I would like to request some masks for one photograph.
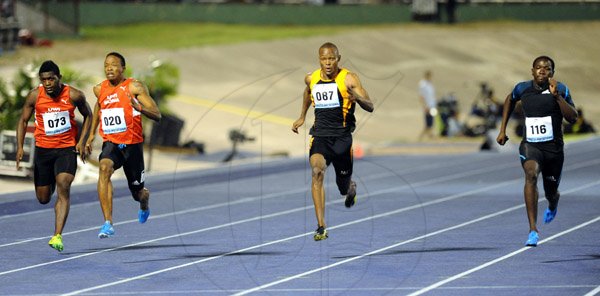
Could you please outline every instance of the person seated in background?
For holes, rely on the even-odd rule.
[[[564,133],[567,134],[577,134],[594,133],[596,132],[594,127],[584,118],[582,109],[581,108],[577,108],[578,117],[576,122],[572,124],[570,123],[565,123],[564,126]]]

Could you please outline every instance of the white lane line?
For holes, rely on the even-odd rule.
[[[0,272],[0,276],[8,274],[45,266],[89,256],[131,247],[179,237],[181,237],[217,229],[229,227],[240,224],[276,217],[310,209],[314,206],[310,205],[266,215],[249,218],[228,223],[177,234],[140,242],[112,248],[78,255],[71,257],[27,266],[15,269]],[[465,196],[489,190],[495,188],[504,186],[517,180],[511,180],[482,188],[454,195],[424,203],[418,204],[389,212],[372,216],[362,219],[329,228],[333,229],[346,226],[381,217],[391,215],[410,210],[459,198]],[[283,241],[300,237],[313,233],[310,232],[283,239]],[[367,194],[371,197],[389,192],[388,190]],[[329,205],[344,202],[340,199],[325,203]],[[236,251],[231,253],[232,255],[240,251]],[[261,246],[256,246],[249,249],[257,248]]]
[[[225,202],[212,205],[188,209],[179,211],[157,215],[152,215],[152,220],[156,219],[174,216],[207,210],[230,206],[245,203],[253,202],[259,200],[264,200],[299,193],[307,192],[309,188],[304,187],[298,189],[258,196],[242,198],[238,200]],[[442,177],[400,186],[390,188],[383,192],[379,192],[379,194],[396,191],[408,188],[420,187],[461,178],[473,175],[478,175],[485,172],[492,171],[512,166],[512,164],[507,164],[499,166],[487,167],[476,170],[471,170],[465,173],[448,175]],[[30,238],[0,245],[0,248],[17,245],[30,242],[49,239],[52,236],[43,236],[45,237]],[[373,179],[379,179],[385,177],[392,177],[397,175],[386,173],[371,175],[361,179],[367,181]],[[97,231],[98,227],[87,228],[63,233],[63,237],[70,235],[93,230]],[[123,221],[114,224],[115,226],[132,223],[138,223],[137,219]],[[46,210],[39,210],[34,212],[50,211],[50,209]],[[331,184],[326,186],[331,188],[335,184]],[[89,206],[89,204],[84,204],[85,206]],[[585,164],[590,165],[589,162]]]
[[[286,282],[296,279],[318,272],[325,270],[350,262],[395,248],[399,246],[423,239],[429,237],[460,228],[507,213],[524,207],[524,205],[519,205],[507,209],[472,220],[450,227],[446,228],[404,241],[382,248],[360,255],[353,257],[325,266],[288,277],[266,284],[259,286],[234,294],[235,296],[244,295],[255,292]],[[600,184],[600,181],[598,181],[563,192],[565,194],[588,188]],[[555,235],[545,240],[546,241],[558,236]],[[597,217],[594,222],[600,219],[600,217]],[[540,201],[545,200],[540,197]],[[523,249],[526,250],[530,248],[528,247]]]
[[[7,271],[0,272],[0,276],[3,275],[49,265],[107,252],[139,245],[150,243],[167,239],[189,235],[239,224],[282,215],[281,212],[265,216],[261,216],[242,220],[221,225],[188,232],[150,240],[140,242],[103,250],[79,255],[58,260],[41,263]],[[500,186],[506,183],[514,182],[520,179],[513,179],[515,180],[508,181],[473,191],[467,192],[470,194],[488,190]],[[432,201],[426,204],[437,203],[450,200],[464,196],[464,194],[459,194]],[[312,208],[312,206],[307,206],[283,212],[286,214],[291,213],[296,211],[300,211]],[[373,196],[390,192],[389,188],[369,194],[366,196]],[[396,211],[404,211],[407,209],[414,209],[424,206],[425,204],[421,204],[402,209]],[[428,181],[425,181],[413,186],[422,186],[434,183],[432,179]],[[341,203],[341,200],[330,202],[325,203],[330,204]],[[395,188],[403,188],[410,185],[403,185]],[[334,226],[329,229],[334,229],[342,226]],[[587,162],[587,165],[593,164],[594,161],[590,162]],[[163,214],[165,217],[173,214]],[[191,209],[188,211],[195,211],[198,209]],[[351,224],[346,223],[342,225],[346,226]],[[300,235],[300,237],[311,233],[309,233]],[[273,196],[277,196],[277,194],[273,194]],[[214,206],[206,206],[210,208]]]
[[[592,296],[600,294],[600,286],[597,287],[591,291],[585,294],[584,296]]]
[[[313,231],[301,234],[245,248],[202,259],[184,264],[171,267],[133,277],[127,278],[121,280],[71,292],[63,295],[75,295],[122,284],[170,271],[186,267],[232,255],[271,245],[280,243],[314,234]],[[501,187],[517,181],[518,180],[511,180],[471,191],[458,194],[416,205],[411,206],[380,214],[356,220],[328,228],[333,229],[344,227],[363,222],[396,214],[414,209],[416,209],[435,204],[486,191],[497,187]],[[340,199],[338,202],[343,202]]]
[[[446,167],[451,167],[463,163],[462,159],[461,161],[448,162],[444,162],[442,166],[437,163],[427,164],[414,167],[405,168],[400,172],[391,174],[389,173],[382,173],[361,178],[363,180],[376,180],[387,177],[392,177],[402,175],[400,174],[412,173],[420,171],[432,170],[436,171]],[[23,213],[6,215],[0,216],[0,220],[19,217],[53,211],[53,208],[46,208]],[[296,190],[280,193],[274,193],[277,194],[292,194],[309,190],[303,186],[303,190]],[[95,201],[93,202],[89,202],[72,206],[71,209],[83,206],[88,206],[93,203],[94,204],[98,203]],[[182,211],[181,213],[185,213],[191,211],[195,211],[195,209],[191,209],[186,211]],[[444,181],[448,177],[444,177],[437,181],[440,182]],[[368,162],[379,166],[380,166],[377,162]],[[486,171],[493,171],[496,169],[486,169]],[[325,186],[334,186],[334,184],[328,184]],[[50,238],[50,236],[47,237],[39,238],[40,239]],[[508,167],[506,165],[499,167],[502,168]],[[120,198],[114,198],[117,200],[123,200]],[[131,220],[131,222],[137,222],[137,220]],[[428,180],[425,182],[430,182],[433,180]],[[516,167],[516,164],[512,165]],[[161,191],[167,191],[166,189]]]
[[[524,247],[513,252],[485,263],[476,267],[443,280],[421,289],[415,292],[408,295],[408,296],[412,296],[421,295],[443,285],[461,278],[490,266],[519,254],[528,250],[533,247]],[[567,234],[577,230],[593,223],[600,221],[600,215],[594,219],[588,221],[566,230],[549,237],[539,242],[538,245],[540,245],[559,237]]]

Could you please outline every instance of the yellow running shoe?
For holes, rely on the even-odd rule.
[[[314,237],[313,237],[315,241],[317,241],[324,240],[328,238],[327,230],[322,226],[319,226],[315,232]]]
[[[54,248],[55,249],[60,252],[64,251],[63,250],[63,245],[62,238],[61,234],[56,234],[58,235],[53,236],[48,243],[50,247]]]

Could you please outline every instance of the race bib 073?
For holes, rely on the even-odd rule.
[[[59,112],[50,112],[42,114],[44,125],[44,130],[46,135],[50,136],[64,133],[71,129],[71,124],[68,111],[61,111]]]
[[[543,142],[550,141],[554,139],[552,120],[551,116],[544,117],[525,117],[526,135],[526,140],[529,142]]]
[[[340,102],[338,94],[337,84],[333,83],[325,83],[323,84],[314,84],[312,91],[312,95],[315,108],[333,108],[340,107]]]

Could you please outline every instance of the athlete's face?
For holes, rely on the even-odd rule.
[[[340,59],[340,56],[335,48],[325,47],[319,50],[319,56],[321,71],[328,76],[332,76],[334,74],[338,72],[338,63]]]
[[[57,95],[60,91],[60,77],[59,77],[53,72],[43,72],[39,74],[39,77],[40,81],[44,88],[47,94],[51,96]]]
[[[532,70],[532,75],[536,84],[541,85],[547,84],[549,80],[553,75],[552,64],[549,60],[545,59],[540,59],[534,63]]]
[[[120,81],[122,78],[123,73],[125,69],[125,67],[121,65],[121,61],[118,57],[110,55],[106,57],[104,65],[104,69],[106,77],[109,81]]]

